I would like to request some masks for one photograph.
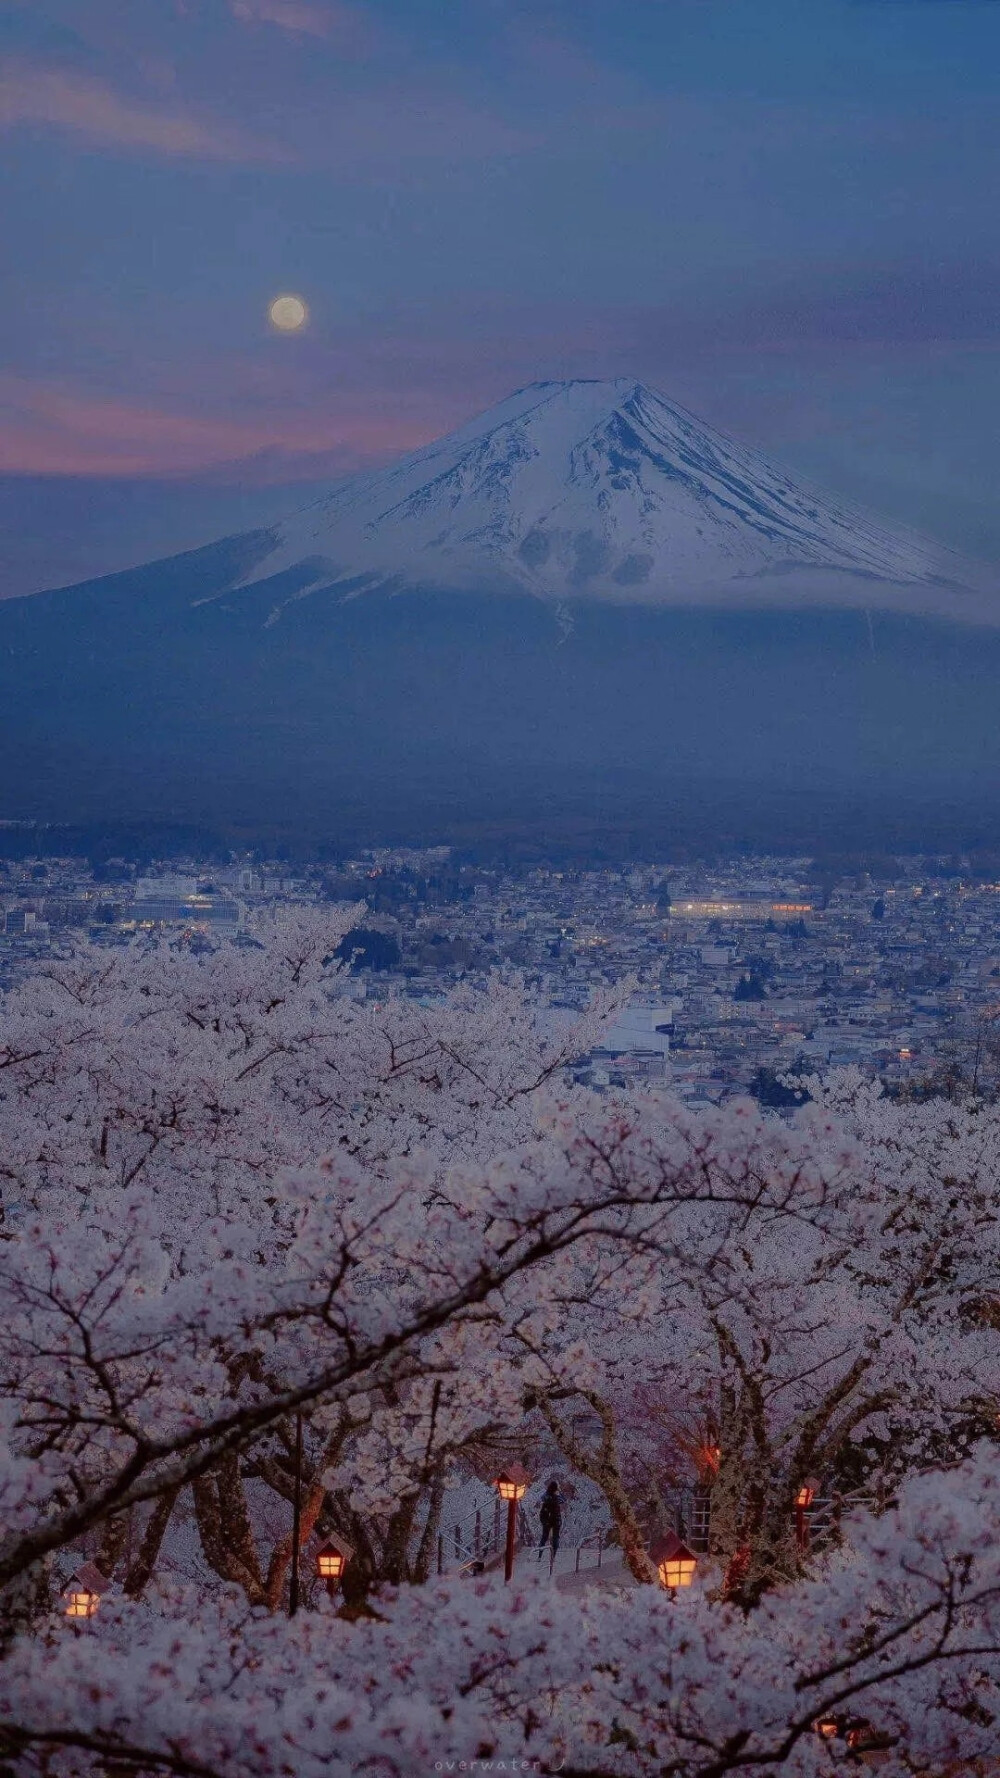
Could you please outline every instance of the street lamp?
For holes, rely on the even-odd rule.
[[[296,1413],[294,1455],[293,1510],[291,1565],[289,1597],[289,1616],[294,1617],[298,1611],[299,1595],[303,1450],[303,1421],[301,1407]]]
[[[807,1515],[812,1506],[820,1484],[816,1477],[807,1477],[797,1490],[795,1497],[795,1523],[797,1544],[800,1551],[805,1551],[809,1544],[809,1529]]]
[[[334,1597],[345,1568],[353,1552],[347,1543],[332,1536],[316,1553],[316,1570],[318,1578],[325,1581],[330,1598]]]
[[[656,1566],[661,1583],[666,1588],[671,1591],[692,1585],[698,1562],[694,1554],[675,1533],[671,1532],[654,1542],[650,1549],[650,1557]]]
[[[73,1620],[90,1619],[96,1615],[102,1594],[108,1589],[109,1582],[95,1564],[89,1561],[82,1564],[71,1578],[63,1596],[66,1600],[65,1615]]]
[[[514,1462],[496,1478],[495,1485],[500,1499],[508,1503],[504,1575],[505,1583],[509,1583],[513,1573],[517,1508],[526,1491],[531,1479],[526,1470],[519,1464]]]

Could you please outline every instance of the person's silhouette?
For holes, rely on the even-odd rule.
[[[550,1545],[550,1573],[552,1572],[559,1545],[561,1526],[561,1513],[562,1503],[558,1482],[553,1479],[547,1485],[540,1508],[540,1522],[542,1534],[538,1554],[539,1563],[546,1545]]]

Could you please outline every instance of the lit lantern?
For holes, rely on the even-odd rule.
[[[649,1555],[656,1566],[662,1585],[670,1591],[690,1586],[693,1582],[697,1566],[697,1558],[675,1533],[670,1533],[653,1543]]]
[[[86,1589],[71,1588],[67,1593],[66,1616],[75,1619],[89,1619],[96,1614],[100,1601],[99,1595]]]
[[[347,1564],[353,1552],[348,1544],[336,1538],[331,1538],[317,1551],[315,1560],[317,1576],[326,1583],[331,1595],[335,1592]]]
[[[517,1507],[531,1481],[528,1472],[518,1463],[513,1462],[496,1478],[495,1485],[499,1496],[507,1505],[507,1521],[504,1572],[506,1584],[510,1582],[513,1572],[515,1547]]]
[[[831,1718],[822,1718],[815,1721],[813,1726],[816,1734],[822,1739],[829,1740],[836,1738],[839,1732],[837,1721]]]
[[[512,1463],[507,1470],[501,1473],[496,1479],[495,1485],[500,1498],[508,1503],[520,1501],[524,1495],[531,1479],[527,1472],[517,1463]]]
[[[798,1487],[795,1497],[795,1518],[796,1540],[800,1550],[805,1551],[809,1544],[809,1529],[807,1515],[815,1500],[817,1491],[820,1485],[816,1477],[807,1477]]]
[[[77,1620],[90,1619],[96,1615],[102,1594],[108,1589],[109,1581],[92,1562],[85,1562],[73,1575],[63,1595],[66,1601],[65,1616]]]
[[[879,1737],[873,1729],[872,1725],[866,1721],[856,1721],[853,1725],[846,1730],[845,1739],[848,1748],[858,1752],[874,1752],[881,1749]]]

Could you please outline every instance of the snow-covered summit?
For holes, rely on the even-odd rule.
[[[381,470],[351,478],[280,526],[277,550],[258,571],[257,578],[307,560],[316,567],[313,585],[418,585],[471,590],[524,590],[549,599],[591,597],[631,603],[773,605],[809,602],[900,608],[975,618],[993,615],[988,576],[947,549],[826,499],[636,381],[623,379],[532,383],[455,432]]]

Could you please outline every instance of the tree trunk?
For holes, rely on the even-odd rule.
[[[642,1584],[654,1584],[658,1581],[657,1571],[646,1550],[646,1541],[623,1482],[618,1461],[612,1409],[601,1397],[586,1391],[580,1391],[597,1416],[602,1429],[598,1452],[588,1451],[558,1417],[551,1401],[544,1397],[539,1399],[538,1406],[561,1452],[575,1469],[592,1481],[601,1489],[611,1513],[625,1562],[636,1581]]]
[[[749,1559],[736,1587],[729,1596],[747,1610],[756,1606],[767,1592],[794,1579],[800,1570],[800,1555],[796,1544],[794,1528],[794,1510],[785,1478],[771,1477],[748,1538]]]
[[[342,1416],[340,1423],[323,1448],[316,1463],[303,1462],[303,1496],[300,1523],[299,1555],[313,1533],[323,1510],[326,1497],[326,1487],[320,1479],[335,1462],[343,1446],[348,1424],[347,1416]],[[270,1560],[265,1585],[266,1602],[271,1610],[278,1610],[291,1561],[293,1548],[292,1529],[275,1544]],[[261,1466],[262,1478],[283,1498],[292,1503],[295,1489],[294,1464],[289,1470],[270,1459]]]
[[[293,1533],[291,1529],[276,1545],[272,1553],[265,1585],[266,1604],[273,1611],[277,1610],[281,1600],[286,1576],[290,1567],[293,1548]],[[321,1482],[312,1482],[302,1502],[299,1545],[300,1554],[311,1536],[323,1507],[326,1490]]]
[[[125,1553],[128,1536],[128,1513],[120,1513],[107,1520],[104,1526],[100,1545],[96,1559],[96,1565],[108,1580],[113,1579],[114,1572]]]
[[[154,1503],[146,1525],[138,1553],[129,1566],[125,1579],[124,1588],[127,1595],[134,1598],[141,1594],[151,1579],[167,1527],[180,1493],[180,1488],[174,1488],[161,1495]]]
[[[264,1605],[267,1601],[236,1454],[229,1454],[192,1484],[197,1522],[203,1551],[209,1564],[220,1577],[240,1586],[251,1605]]]
[[[429,1580],[434,1560],[436,1543],[441,1517],[445,1489],[442,1470],[435,1473],[431,1486],[427,1518],[414,1562],[413,1579],[415,1584],[425,1584]]]
[[[418,1491],[407,1497],[390,1517],[383,1552],[381,1577],[391,1585],[398,1586],[408,1579],[407,1553],[420,1496]]]

